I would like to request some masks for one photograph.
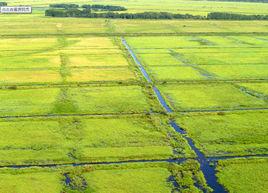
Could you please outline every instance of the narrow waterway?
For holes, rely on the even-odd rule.
[[[165,159],[139,160],[131,160],[119,161],[115,161],[91,162],[86,162],[78,163],[80,162],[70,163],[63,163],[53,164],[55,163],[49,164],[34,164],[16,165],[0,165],[0,169],[3,168],[21,169],[30,168],[37,168],[35,167],[42,168],[50,168],[69,167],[76,167],[92,165],[111,165],[135,163],[175,163],[180,164],[186,161],[188,159],[184,158],[180,158],[176,159]]]
[[[176,132],[180,133],[183,137],[188,143],[192,150],[196,153],[198,162],[200,163],[200,168],[203,173],[208,185],[213,189],[213,192],[218,193],[225,193],[227,192],[223,187],[222,185],[218,183],[216,175],[215,167],[211,166],[209,161],[205,156],[195,145],[192,139],[185,134],[187,134],[176,122],[171,120],[170,124],[174,129]],[[122,38],[122,42],[132,57],[135,62],[138,66],[148,83],[153,84],[153,83],[149,75],[133,51],[124,38]],[[157,97],[160,103],[167,113],[171,113],[173,112],[171,108],[167,103],[163,96],[161,94],[158,88],[154,85],[153,86],[153,90]]]

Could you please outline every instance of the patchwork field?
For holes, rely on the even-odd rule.
[[[3,56],[0,60],[0,65],[1,69],[0,74],[0,85],[11,85],[52,84],[58,84],[62,82],[77,83],[81,82],[86,83],[111,81],[118,82],[130,82],[136,80],[136,76],[124,56],[124,52],[115,44],[116,39],[108,38],[104,37],[100,38],[96,37],[88,38],[71,38],[60,37],[56,38],[32,38],[29,42],[29,38],[14,38],[4,39],[0,41],[0,48]],[[28,57],[24,57],[25,53]]]
[[[198,170],[198,167],[195,162],[188,162],[180,165],[161,163],[144,163],[117,165],[113,164],[105,166],[106,165],[99,165],[80,167],[73,168],[67,167],[47,169],[21,169],[19,172],[13,169],[1,169],[0,190],[6,192],[12,192],[15,188],[18,193],[38,192],[41,191],[45,193],[58,192],[63,189],[63,191],[68,193],[79,192],[128,192],[132,193],[145,192],[150,192],[152,191],[162,193],[176,191],[176,188],[174,188],[173,183],[181,183],[180,189],[184,191],[199,192],[198,188],[194,184],[199,181],[207,190],[207,187],[204,183],[204,179],[202,175]],[[15,179],[17,181],[16,186],[11,182]],[[176,179],[169,179],[172,175],[176,176]],[[32,184],[34,186],[28,186],[28,184]],[[67,186],[62,185],[66,182]]]
[[[226,35],[214,36],[189,35],[187,36],[165,36],[127,37],[126,40],[138,59],[146,70],[155,85],[159,90],[167,110],[173,112],[175,121],[179,126],[176,130],[192,139],[195,147],[202,152],[197,154],[202,161],[201,153],[208,158],[209,162],[215,163],[216,167],[218,182],[224,186],[226,192],[252,192],[257,191],[266,192],[266,173],[259,168],[265,169],[266,159],[257,157],[267,157],[267,142],[268,136],[267,129],[268,125],[267,118],[267,80],[268,76],[267,55],[267,36],[230,36]],[[234,161],[239,157],[245,161]],[[253,175],[255,168],[258,176]],[[256,157],[252,162],[250,157]],[[206,176],[206,169],[202,170]],[[247,171],[243,170],[246,166]]]
[[[177,137],[174,131],[166,124],[160,121],[159,117],[150,118],[150,117],[131,117],[91,118],[84,118],[77,116],[68,118],[32,119],[26,120],[22,119],[0,122],[1,138],[1,152],[0,161],[1,165],[8,165],[12,164],[17,165],[58,163],[83,162],[94,162],[147,159],[151,160],[156,159],[168,159],[172,157],[191,157],[194,155],[181,137]]]
[[[35,0],[6,1],[10,5],[33,4],[33,13],[25,15],[0,14],[0,193],[160,193],[173,192],[192,193],[211,192],[224,193],[228,192],[239,193],[267,192],[268,117],[268,21],[168,20],[64,18],[45,17],[44,12],[51,3],[66,3],[115,5],[127,7],[127,13],[150,12],[166,12],[201,15],[216,11],[246,14],[268,14],[268,4],[255,2],[239,2],[175,0],[131,0],[125,1],[109,0],[89,1],[51,0],[47,1]]]

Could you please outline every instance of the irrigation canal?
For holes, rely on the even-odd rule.
[[[110,165],[134,163],[172,163],[181,164],[188,160],[199,160],[196,158],[171,158],[169,159],[156,159],[136,160],[115,161],[89,162],[83,162],[65,163],[61,163],[41,164],[32,164],[12,165],[0,165],[0,169],[3,168],[21,169],[32,168],[50,168],[71,167],[87,166],[94,165]],[[220,160],[225,160],[239,158],[249,159],[250,158],[266,158],[268,157],[267,153],[262,155],[254,155],[236,156],[232,156],[212,157],[207,157],[207,160],[211,163],[215,163]]]
[[[177,132],[187,141],[192,150],[196,153],[198,162],[199,162],[201,171],[203,172],[205,178],[207,183],[213,190],[213,192],[218,193],[225,193],[227,192],[223,187],[222,185],[218,183],[216,175],[215,167],[210,166],[210,162],[209,161],[205,156],[195,145],[192,139],[185,134],[187,134],[175,121],[171,120],[170,119],[170,124],[174,129]],[[127,42],[126,39],[122,38],[122,42],[135,62],[148,83],[153,85],[153,90],[157,97],[160,103],[167,113],[171,113],[173,112],[162,95],[161,94],[158,88],[154,85],[153,84],[152,80],[147,72]]]

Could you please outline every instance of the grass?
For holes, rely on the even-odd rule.
[[[84,192],[128,192],[132,193],[141,192],[151,192],[152,190],[159,193],[164,192],[177,191],[192,192],[196,193],[201,191],[194,184],[198,184],[205,189],[209,189],[204,183],[204,179],[203,175],[199,173],[198,169],[199,167],[197,163],[193,161],[189,161],[180,165],[164,163],[145,163],[129,164],[121,165],[99,166],[91,168],[86,168],[79,172],[75,171],[71,171],[69,174],[75,182],[75,184],[82,188],[83,186],[81,186],[78,179],[85,179],[88,183],[86,187],[84,186]],[[173,175],[178,184],[178,187],[175,187],[170,179]],[[65,189],[68,193],[80,192],[78,191],[71,191],[69,186]]]
[[[4,173],[0,172],[0,190],[1,192],[10,193],[35,193],[39,192],[46,193],[56,192],[60,192],[62,188],[62,185],[59,180],[60,179],[60,175],[58,173],[46,171],[47,172],[34,172],[12,173]]]
[[[79,163],[138,160],[150,160],[176,158],[192,158],[196,156],[183,138],[168,125],[169,118],[174,118],[193,140],[198,148],[208,156],[248,155],[267,154],[267,116],[265,111],[215,113],[155,114],[164,112],[153,92],[152,87],[139,79],[141,75],[120,43],[120,37],[125,37],[154,81],[171,108],[176,111],[201,110],[229,110],[245,108],[267,108],[266,68],[267,61],[267,21],[137,20],[70,18],[54,18],[44,17],[44,8],[34,8],[33,14],[25,15],[0,15],[1,30],[0,53],[0,125],[0,165]],[[169,163],[132,163],[60,167],[54,168],[0,169],[0,192],[9,193],[41,193],[62,192],[68,193],[89,192],[127,192],[131,193],[142,192],[202,192],[209,189],[196,160],[189,159],[181,164]],[[163,3],[158,0],[141,0],[124,2],[112,1],[91,2],[80,0],[76,2],[67,0],[63,2],[109,4],[127,6],[128,12],[163,11],[206,15],[210,11],[224,11],[247,14],[267,14],[267,4],[255,3],[186,1],[167,0]],[[266,160],[256,159],[256,161],[246,160],[220,161],[217,167],[220,182],[231,192],[260,192],[266,189]],[[11,4],[27,4],[37,6],[47,6],[56,0],[42,1],[38,0],[14,1],[6,0]],[[228,80],[232,83],[210,83],[212,79]],[[64,173],[70,177],[71,183],[66,185]],[[261,79],[261,83],[252,83],[252,79]],[[176,188],[170,176],[177,182]],[[244,79],[243,83],[237,79]],[[28,118],[19,116],[33,116]]]
[[[267,71],[266,60],[267,56],[265,53],[267,49],[267,42],[265,38],[260,38],[257,36],[171,36],[173,37],[167,36],[155,37],[151,36],[147,37],[128,37],[127,40],[129,45],[133,48],[141,62],[146,68],[151,76],[157,81],[174,81],[189,80],[193,81],[209,79],[220,80],[234,80],[267,79]]]
[[[268,48],[243,48],[239,47],[235,48],[230,48],[219,47],[215,48],[199,49],[185,50],[181,51],[184,55],[189,61],[189,63],[201,65],[207,65],[203,67],[211,68],[215,65],[224,65],[224,67],[228,66],[232,67],[236,67],[240,65],[241,65],[241,69],[243,67],[248,67],[245,65],[251,65],[258,66],[256,65],[266,64],[266,59],[267,55],[265,53],[267,49]]]
[[[0,68],[3,69],[20,69],[39,68],[56,68],[60,67],[60,59],[56,54],[55,56],[51,55],[32,55],[30,56],[18,56],[14,57],[14,56],[5,57],[1,57],[0,62]],[[14,53],[13,51],[14,55],[16,55],[15,51]]]
[[[266,119],[267,115],[267,112],[253,112],[237,113],[215,114],[187,114],[183,116],[176,119],[180,126],[185,129],[190,136],[195,142],[198,147],[208,156],[219,156],[242,155],[250,155],[267,154],[268,151],[267,146],[267,138],[268,134],[266,129],[268,123]]]
[[[174,131],[165,123],[165,119],[162,120],[158,117],[152,118],[143,116],[137,117],[86,118],[78,117],[67,118],[17,119],[0,122],[0,129],[3,134],[0,138],[1,139],[0,148],[0,165],[41,164],[80,162],[94,162],[111,161],[130,160],[167,159],[175,157],[192,157],[193,155],[189,147],[181,137],[176,137]]]
[[[194,184],[198,184],[205,189],[209,189],[205,183],[204,185],[204,176],[198,171],[199,167],[196,161],[188,161],[180,165],[168,163],[135,163],[121,164],[99,165],[91,165],[73,168],[72,167],[46,168],[41,169],[39,168],[23,169],[19,170],[13,169],[1,169],[0,174],[1,178],[0,183],[1,185],[0,190],[9,193],[13,192],[24,193],[41,191],[45,193],[50,192],[58,192],[75,193],[82,192],[86,193],[93,192],[127,192],[131,193],[142,192],[151,192],[152,189],[155,192],[168,192],[181,190],[196,193],[201,191]],[[170,179],[173,175],[179,186],[175,187]],[[66,185],[65,181],[66,175],[71,182]],[[14,185],[14,178],[16,181],[16,185]]]
[[[202,25],[200,25],[200,21],[192,20],[174,20],[170,21],[164,20],[125,20],[117,19],[113,20],[99,19],[61,18],[54,18],[44,17],[43,11],[29,15],[1,15],[0,20],[2,27],[0,30],[0,35],[13,36],[24,36],[29,37],[32,35],[40,36],[45,35],[56,35],[69,34],[73,35],[100,34],[127,33],[126,34],[149,34],[153,33],[165,35],[165,33],[170,33],[174,34],[183,33],[222,33],[229,32],[234,34],[248,32],[248,33],[261,32],[267,33],[267,21],[202,21]],[[254,4],[250,4],[251,7]]]
[[[142,88],[139,86],[121,86],[117,87],[93,87],[89,88],[85,87],[81,88],[73,88],[68,90],[67,94],[74,103],[78,110],[77,113],[95,113],[99,114],[104,113],[137,113],[148,112],[153,107],[148,103],[150,103],[143,92]],[[61,105],[60,109],[65,105],[61,103],[62,99],[62,96],[58,96],[61,97],[58,99]],[[62,112],[58,107],[54,110],[57,112]],[[159,108],[155,106],[155,111]]]
[[[19,70],[21,71],[0,71],[0,84],[6,85],[23,84],[27,84],[46,83],[57,83],[61,82],[61,78],[59,73],[57,71],[53,70],[43,70],[39,71],[27,70],[29,71],[23,70]]]
[[[57,121],[45,120],[22,121],[18,120],[19,121],[12,121],[0,122],[2,135],[1,136],[1,152],[0,161],[1,165],[13,164],[42,163],[64,162],[69,161],[67,154],[70,146],[70,142],[64,138],[59,128],[59,124]]]
[[[173,57],[168,53],[164,53],[164,51],[160,50],[161,51],[155,50],[153,50],[153,53],[143,53],[145,54],[140,53],[139,55],[139,59],[145,67],[146,66],[160,66],[164,67],[172,65],[177,66],[182,65],[182,62]]]
[[[148,1],[140,0],[136,1],[132,0],[127,2],[105,1],[102,1],[101,4],[117,5],[124,6],[128,8],[128,12],[160,11],[165,11],[167,12],[196,14],[204,15],[210,12],[217,11],[224,12],[228,11],[229,12],[241,13],[250,14],[263,14],[267,13],[268,8],[266,4],[258,3],[224,2],[216,1],[218,2],[190,1],[181,0],[179,1],[171,0],[167,0],[164,4],[159,0],[152,0]],[[40,0],[36,1],[31,0],[14,2],[10,0],[6,1],[11,4],[15,4],[19,5],[22,2],[39,7],[48,6],[48,4],[61,2],[70,3],[74,2],[70,0],[64,1],[60,1],[50,0],[45,2]],[[82,4],[99,4],[99,2],[80,0],[75,3]],[[253,5],[254,9],[251,9]]]
[[[262,100],[247,94],[230,84],[224,84],[181,84],[177,85],[173,84],[167,85],[159,85],[160,90],[171,107],[178,111],[183,110],[187,111],[188,110],[213,110],[230,109],[230,110],[234,109],[247,108],[257,108],[266,107],[266,103]]]
[[[239,85],[246,88],[250,90],[252,90],[256,92],[261,95],[265,95],[267,98],[268,92],[268,83],[264,83],[266,82],[262,83],[240,83]]]
[[[0,40],[0,50],[3,51],[14,51],[12,50],[21,51],[40,51],[54,47],[57,43],[57,39],[55,38],[13,38],[6,38]]]
[[[55,38],[12,38],[5,40],[5,44],[1,45],[4,53],[0,61],[0,65],[1,69],[0,74],[1,75],[0,84],[5,85],[25,85],[71,83],[120,82],[130,82],[136,80],[135,71],[134,73],[125,57],[124,53],[116,43],[114,38],[102,37],[66,37],[62,36]]]
[[[127,66],[129,65],[123,55],[119,54],[109,54],[108,58],[106,54],[96,54],[94,55],[73,55],[69,56],[69,66],[72,67],[83,67],[87,66],[88,67],[107,66],[111,67],[116,66]]]
[[[265,65],[232,65],[228,66],[224,65],[217,65],[203,66],[202,68],[218,76],[218,79],[229,80],[240,79],[244,79],[248,80],[253,79],[267,79],[268,70],[267,65],[263,64]]]
[[[264,37],[260,38],[257,36],[251,35],[253,36],[225,36],[220,34],[215,36],[195,35],[191,35],[183,36],[185,35],[175,36],[156,36],[158,37],[150,36],[145,36],[137,38],[138,37],[128,37],[127,40],[135,49],[156,49],[155,52],[158,49],[178,49],[178,52],[182,51],[185,52],[189,51],[192,52],[192,50],[179,50],[182,48],[192,48],[192,49],[200,47],[201,48],[207,48],[204,50],[202,50],[201,54],[207,50],[211,52],[215,50],[215,54],[227,54],[225,53],[233,54],[234,47],[237,52],[235,52],[238,56],[246,53],[241,52],[242,49],[245,52],[250,52],[253,50],[260,51],[255,48],[263,48],[263,49],[267,48],[267,42]],[[219,48],[223,52],[219,52],[221,53],[216,52]],[[198,50],[194,54],[199,54]],[[226,59],[224,58],[218,58],[221,59]]]
[[[41,88],[43,89],[17,90],[0,90],[0,103],[1,105],[0,110],[0,115],[3,116],[10,116],[27,115],[42,114],[46,114],[50,112],[53,108],[54,104],[53,104],[57,95],[58,95],[60,90],[56,88],[49,88],[51,89]],[[44,100],[44,96],[45,98],[47,100]]]
[[[60,114],[93,114],[126,113],[143,113],[148,112],[152,109],[156,111],[161,111],[161,109],[157,102],[147,98],[147,95],[140,86],[117,86],[111,87],[90,87],[62,88],[48,88],[28,89],[6,90],[0,90],[1,107],[0,108],[0,116],[12,116],[35,115]],[[45,96],[46,100],[43,100]]]
[[[170,192],[172,188],[170,183],[167,182],[167,178],[169,177],[170,173],[167,169],[163,168],[143,168],[139,169],[132,169],[110,170],[100,170],[92,172],[85,174],[85,178],[89,181],[89,188],[91,191],[103,193],[106,192],[126,193],[125,192],[131,193],[146,192],[152,192],[163,193]]]
[[[194,69],[191,67],[172,66],[166,67],[163,66],[159,67],[148,67],[148,70],[155,80],[160,81],[170,81],[193,80],[199,80],[206,79],[206,77],[201,74],[198,70]]]
[[[256,192],[263,193],[267,192],[268,187],[266,182],[268,181],[267,174],[268,166],[267,159],[251,159],[247,160],[241,159],[242,160],[236,159],[238,160],[232,160],[220,161],[220,162],[217,168],[219,171],[217,175],[220,181],[226,188],[230,193],[247,193]]]
[[[72,69],[70,72],[70,76],[66,78],[68,82],[81,82],[100,81],[134,81],[136,78],[132,71],[129,70],[129,68],[98,68],[94,69],[86,68],[75,68],[77,69]]]

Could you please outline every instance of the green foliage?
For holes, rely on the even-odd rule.
[[[234,13],[220,12],[212,12],[208,14],[207,19],[225,20],[268,20],[268,15],[252,15],[238,14]]]
[[[100,5],[96,4],[90,5],[86,4],[88,5],[82,5],[81,7],[85,9],[89,9],[89,10],[91,9],[95,11],[124,11],[128,10],[126,8],[121,6],[105,5]]]
[[[13,173],[4,173],[0,170],[0,192],[11,193],[15,192],[18,193],[35,193],[39,192],[46,193],[54,193],[59,192],[62,190],[63,186],[60,182],[60,174],[52,171],[36,172],[18,172],[17,174]]]
[[[177,189],[180,192],[186,193],[189,192],[197,193],[198,192],[210,192],[211,190],[206,184],[205,178],[200,170],[199,166],[197,161],[192,160],[188,160],[187,162],[179,165],[170,165],[170,170],[175,179],[179,186]]]
[[[76,17],[97,18],[111,18],[116,19],[114,18],[129,19],[205,19],[205,17],[197,15],[185,14],[177,14],[165,12],[153,12],[133,13],[118,13],[110,12],[110,10],[106,13],[94,13],[92,12],[88,9],[78,10],[80,9],[70,9],[66,10],[58,9],[49,9],[45,11],[45,16],[58,17]]]

